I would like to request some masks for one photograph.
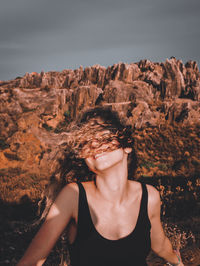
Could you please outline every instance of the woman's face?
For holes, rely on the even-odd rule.
[[[117,140],[113,140],[113,142],[112,143],[108,143],[102,144],[99,148],[98,142],[96,141],[92,142],[93,148],[94,148],[93,153],[92,155],[85,158],[86,163],[91,170],[96,173],[101,172],[110,168],[114,166],[120,162],[126,157],[127,159],[127,154],[132,151],[131,150],[130,148],[118,148],[119,142],[118,144]]]
[[[121,148],[115,150],[107,152],[102,152],[98,153],[98,152],[94,155],[85,159],[86,163],[91,170],[96,173],[106,170],[111,167],[123,160],[124,152],[125,151]]]

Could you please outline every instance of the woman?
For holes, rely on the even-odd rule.
[[[89,169],[94,173],[95,176],[92,181],[71,183],[65,186],[61,191],[52,205],[46,218],[41,228],[31,243],[24,256],[17,265],[19,266],[38,265],[42,265],[61,234],[66,227],[68,228],[68,236],[70,257],[72,266],[109,266],[128,265],[142,266],[146,265],[146,258],[151,248],[158,255],[168,261],[168,265],[177,265],[182,266],[183,264],[179,255],[173,251],[172,246],[168,238],[164,234],[160,219],[160,199],[158,191],[154,187],[129,179],[133,174],[136,167],[136,157],[133,145],[132,133],[129,127],[125,126],[120,120],[117,114],[108,108],[94,108],[84,113],[73,133],[73,139],[70,144],[71,146],[84,161]]]

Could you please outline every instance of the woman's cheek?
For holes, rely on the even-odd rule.
[[[89,157],[85,159],[85,161],[90,170],[95,171],[95,169],[93,159],[92,157]]]

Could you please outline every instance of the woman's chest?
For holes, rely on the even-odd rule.
[[[97,232],[106,239],[115,240],[122,238],[128,235],[133,231],[136,226],[138,219],[140,208],[140,204],[138,200],[119,206],[113,206],[104,202],[97,202],[95,200],[91,201],[88,201],[89,210],[88,214],[92,225]]]

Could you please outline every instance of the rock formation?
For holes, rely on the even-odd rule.
[[[18,200],[25,194],[34,199],[46,183],[53,170],[51,166],[58,145],[67,137],[63,132],[65,128],[83,109],[100,105],[110,105],[122,115],[135,129],[136,148],[138,152],[139,164],[137,175],[152,176],[170,175],[175,176],[182,174],[188,176],[200,173],[200,143],[199,139],[200,125],[200,74],[196,62],[190,61],[185,64],[175,58],[172,58],[163,63],[154,63],[147,60],[143,60],[137,63],[126,64],[122,63],[116,64],[107,68],[97,65],[85,68],[81,67],[75,70],[65,70],[58,72],[27,73],[22,77],[18,77],[14,80],[0,82],[0,164],[1,186],[3,200],[8,200],[8,193],[12,194],[11,200]]]

